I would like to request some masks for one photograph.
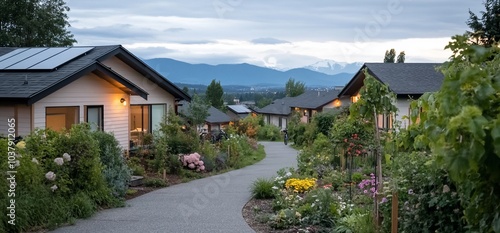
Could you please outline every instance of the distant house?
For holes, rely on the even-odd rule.
[[[90,123],[93,130],[103,130],[114,133],[123,149],[129,149],[130,142],[138,142],[143,134],[154,131],[164,115],[170,108],[175,110],[177,102],[181,100],[191,100],[189,96],[120,45],[111,46],[62,47],[48,48],[0,48],[0,119],[16,118],[16,131],[18,135],[25,136],[36,128],[60,130],[70,128],[72,124],[84,122]],[[6,124],[0,124],[0,134],[7,132]]]
[[[250,109],[245,105],[227,105],[227,110],[228,108],[227,114],[231,119],[232,120],[237,120],[242,119],[246,117],[252,113],[253,111]]]
[[[228,115],[223,112],[212,106],[208,109],[209,116],[205,119],[205,125],[202,127],[208,131],[206,132],[210,132],[213,130],[218,130],[227,126],[231,120],[231,119]],[[185,101],[181,101],[181,107],[179,107],[179,113],[183,115],[189,115],[190,113],[188,112],[189,106],[189,102]]]
[[[328,111],[342,106],[342,102],[339,100],[338,95],[341,92],[338,90],[329,90],[327,91],[307,91],[301,95],[295,97],[293,101],[292,100],[290,106],[295,112],[299,112],[301,114],[303,122],[309,122],[314,115],[319,112]]]
[[[318,112],[329,111],[342,106],[342,102],[338,99],[339,90],[329,90],[327,91],[308,91],[296,97],[287,97],[273,101],[271,104],[261,109],[256,110],[256,112],[263,116],[264,120],[267,124],[273,124],[283,129],[287,127],[287,124],[293,112],[301,113],[301,118],[303,122],[309,122],[312,116]]]
[[[263,119],[265,123],[274,125],[284,129],[287,127],[287,124],[291,115],[291,108],[290,106],[294,98],[295,97],[287,97],[275,100],[270,104],[260,109],[256,109],[257,113],[263,116]]]
[[[440,65],[440,63],[365,63],[339,94],[340,99],[350,99],[351,102],[356,102],[359,98],[363,98],[359,94],[360,88],[362,87],[365,76],[363,70],[367,69],[369,73],[379,81],[387,85],[391,91],[395,93],[397,97],[395,105],[398,109],[396,120],[400,121],[402,127],[407,127],[410,123],[407,119],[403,119],[403,116],[409,116],[410,107],[409,109],[410,99],[417,99],[423,94],[427,92],[433,92],[439,90],[443,82],[444,78],[443,74],[435,69]],[[393,128],[393,120],[391,116],[379,116],[379,128]]]

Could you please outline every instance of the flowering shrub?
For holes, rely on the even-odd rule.
[[[195,152],[195,153],[183,155],[180,156],[180,160],[183,166],[189,168],[189,169],[199,171],[197,172],[204,171],[205,169],[204,163],[201,159],[201,155]]]
[[[316,184],[316,179],[314,178],[309,178],[301,179],[291,178],[286,181],[285,186],[288,189],[292,189],[294,192],[303,193],[312,189]]]
[[[346,152],[348,156],[359,156],[363,155],[367,153],[366,149],[363,147],[363,143],[362,142],[358,136],[358,134],[352,134],[350,138],[344,138],[344,145],[346,148]]]
[[[358,187],[362,190],[364,194],[368,195],[371,197],[375,197],[375,196],[377,193],[376,186],[377,188],[377,183],[375,180],[375,176],[372,172],[370,175],[370,179],[365,179],[361,181],[358,185]]]

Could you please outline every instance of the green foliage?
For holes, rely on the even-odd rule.
[[[293,113],[288,124],[288,132],[290,140],[290,141],[294,142],[294,144],[298,146],[302,146],[304,144],[305,140],[304,134],[306,130],[306,126],[307,124],[301,122],[300,117],[300,113],[296,112],[294,113]]]
[[[63,46],[72,46],[76,41],[71,33],[67,29],[70,25],[68,21],[67,13],[70,9],[63,0],[33,0],[29,1],[3,0],[0,3],[0,47],[40,47]]]
[[[295,97],[300,95],[304,93],[305,91],[305,83],[299,81],[295,81],[295,79],[291,78],[287,81],[285,88],[286,96],[289,97]]]
[[[185,115],[193,125],[198,126],[202,125],[204,124],[206,119],[209,115],[208,109],[209,111],[210,105],[210,104],[206,102],[206,101],[196,94],[194,94],[191,101],[188,106],[188,111]]]
[[[258,140],[263,141],[276,141],[281,140],[283,136],[280,128],[274,125],[270,124],[267,124],[258,128],[260,129],[258,130],[257,135]]]
[[[396,53],[395,49],[389,49],[391,50],[386,50],[384,58],[384,63],[394,63],[395,61]]]
[[[329,134],[331,139],[335,144],[342,145],[345,141],[345,139],[350,139],[354,134],[358,134],[357,135],[364,144],[368,144],[373,143],[374,133],[373,125],[371,124],[346,115],[340,115],[338,119],[335,120],[335,122],[330,129]]]
[[[481,15],[479,18],[476,14],[469,10],[470,17],[466,24],[472,29],[472,32],[467,33],[471,36],[473,42],[477,44],[483,45],[489,47],[500,41],[500,29],[498,25],[500,24],[500,2],[496,0],[488,0],[484,1],[485,11],[480,11]]]
[[[354,172],[352,175],[351,179],[353,180],[351,181],[357,184],[361,182],[365,177],[364,175],[358,172]]]
[[[206,93],[206,99],[211,105],[212,106],[220,110],[221,109],[223,108],[224,104],[223,96],[224,92],[219,80],[217,83],[215,79],[214,78],[207,88]]]
[[[95,131],[92,136],[97,140],[99,146],[100,152],[100,159],[104,167],[102,172],[107,183],[109,187],[115,196],[120,197],[124,197],[127,189],[128,189],[128,183],[130,179],[131,172],[127,165],[125,160],[122,155],[122,149],[116,139],[112,134],[101,131]]]
[[[374,220],[372,213],[368,212],[362,213],[356,213],[344,217],[339,220],[338,224],[333,232],[338,233],[377,233],[376,228],[373,220]]]
[[[164,187],[168,186],[167,182],[161,178],[152,177],[148,177],[144,179],[144,182],[143,182],[146,187]]]
[[[334,158],[331,143],[326,136],[320,133],[316,138],[313,143],[310,147],[304,147],[297,157],[298,165],[297,163],[299,174],[322,178],[325,174],[333,170],[333,162]]]
[[[393,171],[391,175],[391,188],[385,189],[385,194],[388,198],[387,202],[381,204],[381,208],[384,218],[384,224],[385,231],[389,231],[390,227],[391,202],[392,190],[398,190],[399,212],[399,230],[402,232],[465,232],[465,225],[463,219],[463,209],[460,204],[460,200],[455,186],[444,169],[440,168],[434,161],[435,156],[430,156],[425,153],[402,153],[394,158],[391,169]]]
[[[145,172],[145,170],[143,166],[141,164],[141,160],[137,157],[132,157],[128,160],[127,165],[130,170],[132,175],[139,176],[143,176]]]
[[[399,55],[398,55],[396,63],[404,63],[405,61],[405,53],[403,50],[402,53],[401,51]]]
[[[326,136],[328,136],[330,130],[333,125],[333,124],[338,116],[338,113],[333,111],[329,111],[331,112],[321,112],[314,115],[312,119],[312,123],[316,126],[316,134],[321,133]]]
[[[489,232],[500,232],[500,171],[497,167],[500,167],[500,108],[491,106],[500,106],[500,67],[500,60],[499,49],[496,45],[489,48],[468,44],[469,37],[456,35],[447,47],[454,53],[451,59],[440,68],[445,77],[442,87],[437,93],[425,96],[426,98],[421,101],[422,105],[429,106],[430,110],[421,114],[421,118],[424,125],[425,133],[421,136],[442,163],[447,169],[458,188],[465,212],[465,217],[472,231]]]
[[[251,192],[254,198],[259,199],[265,199],[272,198],[274,197],[274,193],[273,188],[274,184],[272,180],[263,178],[259,178],[253,182],[251,188]]]
[[[264,108],[266,106],[270,105],[273,101],[273,99],[269,98],[264,98],[266,97],[262,98],[261,98],[257,101],[256,102],[256,107],[260,108]]]

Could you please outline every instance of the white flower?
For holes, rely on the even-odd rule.
[[[50,171],[46,173],[45,176],[48,180],[53,181],[56,179],[56,174],[54,172]]]
[[[71,161],[71,157],[68,153],[64,153],[63,155],[63,159],[66,161]]]
[[[288,172],[284,175],[287,177],[293,176],[292,175],[292,173],[290,172]]]
[[[448,185],[444,185],[443,188],[443,193],[446,193],[450,192],[450,189]]]
[[[279,189],[277,186],[273,186],[272,189],[276,190]]]
[[[36,158],[32,158],[31,162],[32,161],[34,163],[39,164],[39,162]]]
[[[54,159],[54,162],[58,165],[60,166],[64,164],[64,159],[60,157],[58,157]]]
[[[15,162],[15,167],[16,167],[20,166],[20,162],[21,161],[17,160]]]
[[[58,189],[57,185],[54,185],[49,188],[53,191],[51,192],[53,192]]]

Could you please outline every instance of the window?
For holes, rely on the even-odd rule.
[[[64,129],[70,129],[73,124],[77,124],[79,121],[79,107],[46,107],[46,127],[56,131],[61,131]]]
[[[130,124],[131,139],[136,143],[140,142],[144,134],[151,133],[159,128],[159,124],[161,123],[166,112],[166,105],[162,104],[156,105],[131,105],[130,109],[131,113]]]
[[[103,112],[103,106],[87,106],[86,109],[86,122],[89,123],[92,131],[100,131],[104,130],[104,126],[103,121],[104,121]]]

